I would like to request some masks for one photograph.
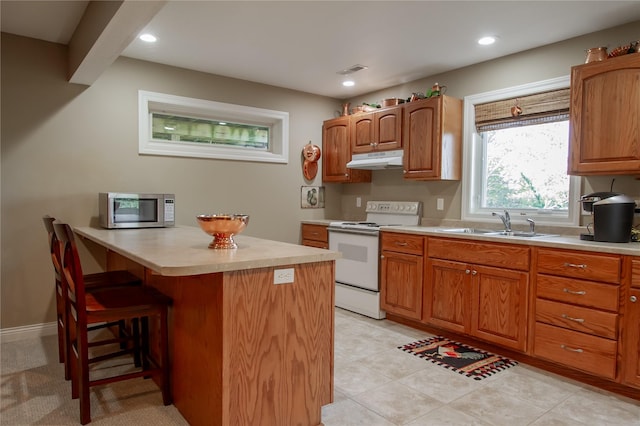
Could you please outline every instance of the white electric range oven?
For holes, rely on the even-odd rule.
[[[329,239],[329,249],[343,253],[341,259],[336,260],[335,273],[336,280],[335,299],[335,306],[377,319],[385,318],[385,313],[380,307],[379,250],[379,234],[381,226],[411,226],[419,224],[422,213],[422,202],[380,201],[368,201],[366,207],[366,220],[362,222],[331,222],[328,227]]]

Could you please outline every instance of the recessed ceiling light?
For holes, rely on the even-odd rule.
[[[342,85],[346,87],[351,87],[355,85],[355,82],[352,80],[346,80],[342,82]]]
[[[478,44],[483,45],[490,45],[496,42],[496,37],[492,36],[485,36],[487,37],[483,37],[478,40]]]
[[[157,40],[157,38],[151,34],[150,34],[146,33],[148,34],[143,34],[139,37],[142,41],[149,42],[156,42]]]

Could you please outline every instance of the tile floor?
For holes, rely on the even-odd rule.
[[[335,359],[334,384],[335,390],[334,403],[323,407],[323,421],[325,426],[365,425],[370,426],[409,425],[494,425],[503,426],[538,425],[570,426],[589,425],[618,426],[629,425],[640,426],[640,402],[619,396],[521,364],[480,381],[465,377],[398,349],[402,345],[430,337],[429,334],[386,320],[378,321],[336,308]]]
[[[334,403],[323,407],[322,419],[325,426],[456,425],[493,425],[640,426],[640,402],[612,394],[520,364],[481,381],[470,379],[398,349],[402,345],[427,338],[431,335],[386,320],[378,321],[336,308]],[[78,425],[78,401],[70,399],[70,385],[64,381],[62,365],[57,362],[57,344],[55,335],[0,344],[0,425]],[[161,403],[160,392],[152,382],[140,379],[136,381],[116,383],[92,392],[92,425],[124,426],[152,424],[158,426],[187,424],[174,406],[165,407]]]

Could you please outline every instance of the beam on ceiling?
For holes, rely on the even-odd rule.
[[[148,1],[120,0],[118,1],[92,1],[88,4],[84,14],[69,43],[69,53],[68,57],[69,71],[69,82],[78,84],[91,85],[119,56],[167,2],[168,1]]]

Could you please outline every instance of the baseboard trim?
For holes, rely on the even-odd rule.
[[[17,341],[32,338],[39,338],[44,336],[55,335],[57,334],[57,326],[56,322],[52,322],[48,323],[36,324],[24,326],[0,329],[0,341],[3,343]]]

